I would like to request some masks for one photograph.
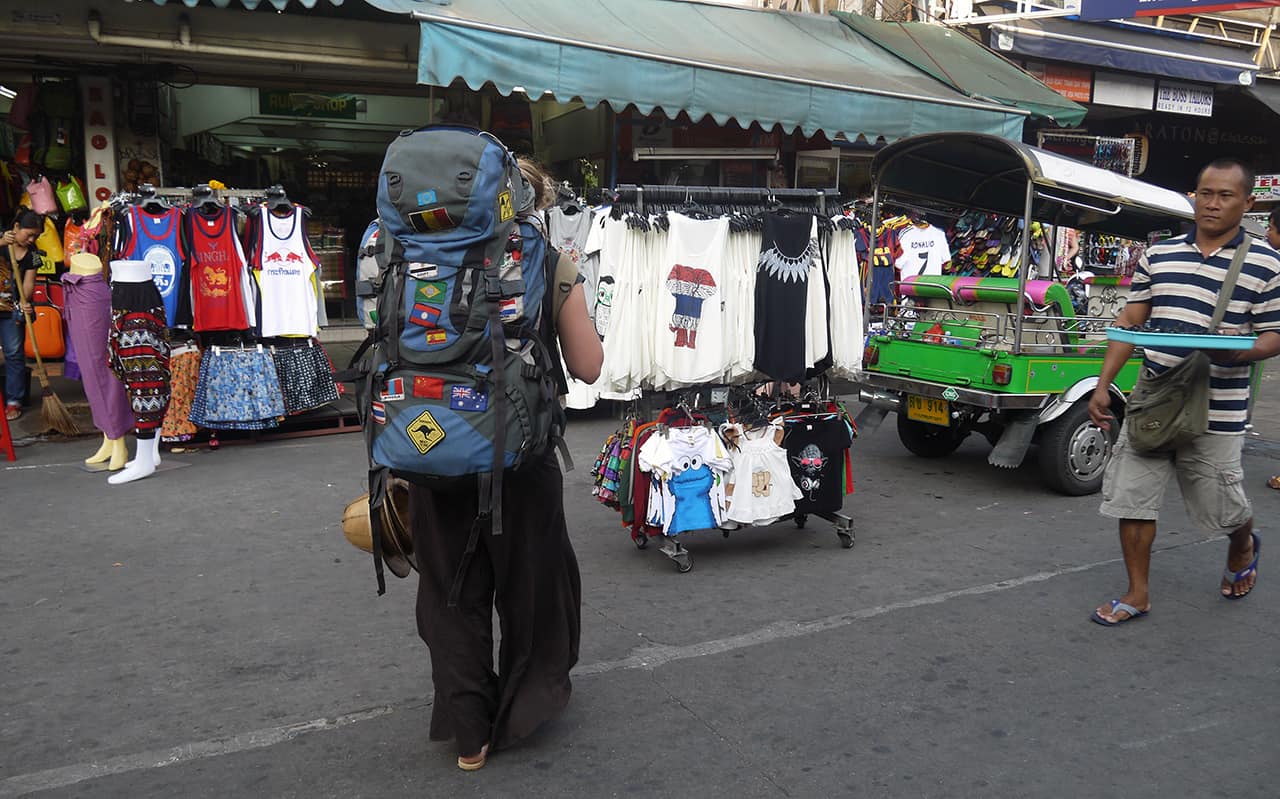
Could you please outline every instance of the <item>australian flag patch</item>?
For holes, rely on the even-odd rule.
[[[450,408],[454,410],[480,412],[487,410],[487,392],[481,389],[465,386],[456,385],[451,387]]]

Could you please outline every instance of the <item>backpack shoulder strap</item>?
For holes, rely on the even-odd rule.
[[[552,321],[558,328],[558,321],[561,310],[574,286],[578,282],[579,273],[577,265],[573,260],[556,250],[548,249],[555,254],[548,283],[550,292],[552,296]]]

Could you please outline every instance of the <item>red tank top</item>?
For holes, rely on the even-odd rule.
[[[251,326],[247,315],[245,292],[247,281],[244,255],[237,237],[231,208],[224,208],[211,218],[191,209],[188,214],[190,228],[193,329],[199,331],[244,330]]]

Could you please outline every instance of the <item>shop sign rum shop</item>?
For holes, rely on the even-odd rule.
[[[266,115],[312,118],[354,120],[363,102],[353,94],[326,94],[320,93],[259,89],[259,113]]]

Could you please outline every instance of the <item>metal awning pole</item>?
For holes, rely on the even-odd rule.
[[[1020,248],[1020,263],[1013,350],[1014,355],[1020,354],[1022,346],[1023,315],[1026,305],[1026,284],[1031,265],[1030,252],[1032,217],[1032,212],[1035,195],[1035,183],[1029,178],[1027,184],[1023,220],[1023,233]]]
[[[870,315],[867,309],[873,270],[874,258],[878,240],[877,232],[879,219],[878,219],[880,204],[878,183],[873,183],[873,190],[869,234],[869,242],[867,256],[867,268],[861,279],[862,290],[864,333],[869,329],[870,321]]]

